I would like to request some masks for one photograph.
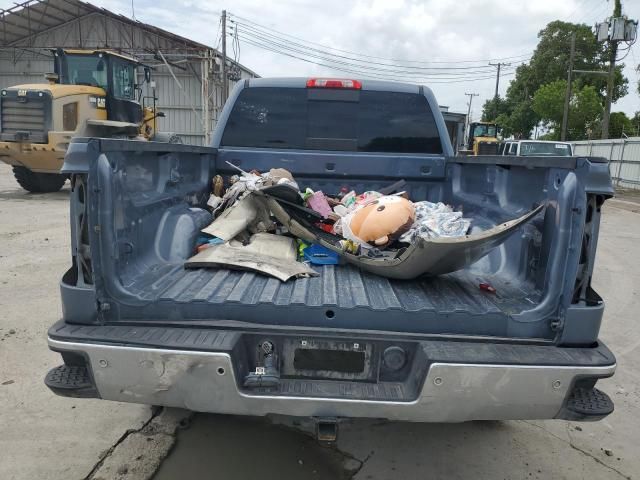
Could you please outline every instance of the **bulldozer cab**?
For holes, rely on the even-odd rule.
[[[136,69],[144,68],[144,83],[150,83],[150,69],[133,58],[108,50],[82,50],[58,49],[54,52],[54,72],[45,75],[49,83],[38,83],[17,85],[0,90],[0,161],[12,165],[17,182],[29,192],[51,192],[60,190],[67,177],[59,171],[69,144],[75,136],[106,138],[122,138],[177,143],[180,138],[169,132],[158,134],[157,119],[165,116],[156,110],[155,88],[151,97],[143,97],[152,101],[152,106],[140,105],[142,88],[136,81]]]
[[[470,124],[466,147],[469,152],[474,155],[493,155],[497,154],[498,147],[499,143],[498,138],[498,134],[499,128],[497,124],[488,122],[474,122]]]
[[[139,87],[136,82],[136,68],[143,65],[135,59],[114,52],[102,50],[69,50],[59,49],[54,52],[55,58],[55,72],[57,76],[57,83],[68,85],[80,85],[96,87],[103,89],[106,95],[104,99],[97,99],[106,103],[100,107],[107,109],[107,116],[108,120],[140,124],[143,120],[143,110],[138,100]],[[149,78],[149,69],[145,66],[145,79]]]
[[[468,141],[467,142],[467,147],[469,150],[473,150],[473,144],[475,139],[479,137],[492,138],[496,138],[497,140],[498,127],[495,123],[481,122],[474,122],[470,124]]]

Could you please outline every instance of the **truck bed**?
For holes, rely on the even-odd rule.
[[[349,265],[312,266],[320,275],[316,277],[291,280],[285,283],[273,278],[251,272],[204,268],[195,270],[185,270],[181,264],[168,264],[141,273],[127,280],[126,287],[132,295],[147,303],[146,308],[133,310],[126,318],[133,319],[140,314],[145,320],[155,309],[159,315],[168,308],[180,309],[180,316],[195,319],[210,318],[214,311],[217,318],[243,322],[318,327],[378,329],[427,333],[457,333],[456,325],[462,317],[475,318],[485,325],[484,333],[488,334],[503,323],[504,315],[512,315],[535,306],[540,300],[541,292],[532,285],[513,285],[495,276],[478,275],[466,270],[438,277],[407,281],[388,279],[365,272]],[[479,289],[480,282],[488,282],[497,289],[496,295]]]
[[[368,176],[362,175],[362,157],[355,154],[325,154],[321,162],[316,154],[251,150],[235,151],[179,145],[166,146],[114,140],[74,141],[64,164],[74,176],[71,206],[74,263],[62,282],[64,317],[68,323],[133,323],[219,325],[241,324],[340,330],[351,329],[435,335],[550,340],[557,337],[556,323],[568,320],[577,333],[571,341],[588,342],[595,338],[602,313],[602,303],[589,288],[601,201],[608,192],[603,183],[607,166],[587,159],[545,158],[466,157],[366,155]],[[193,255],[197,234],[213,219],[205,205],[214,173],[229,176],[236,172],[227,161],[264,171],[277,166],[289,169],[303,189],[307,187],[333,195],[346,187],[357,191],[376,190],[402,179],[406,181],[404,188],[413,200],[441,201],[460,208],[473,220],[472,229],[484,230],[520,216],[536,205],[544,204],[546,209],[486,256],[460,272],[429,278],[390,280],[347,265],[316,267],[319,277],[282,281],[256,273],[209,268],[186,270],[183,263]],[[498,292],[494,294],[479,289],[479,283],[490,283]]]

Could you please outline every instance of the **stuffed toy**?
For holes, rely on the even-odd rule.
[[[410,229],[415,220],[415,210],[412,202],[400,196],[383,196],[354,211],[349,223],[349,229],[360,240],[378,247],[383,247],[395,240]]]

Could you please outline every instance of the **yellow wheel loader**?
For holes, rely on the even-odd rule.
[[[469,131],[466,144],[466,149],[458,152],[463,155],[495,155],[498,153],[498,149],[500,142],[498,138],[498,127],[495,123],[485,122],[472,122],[469,127]]]
[[[70,139],[75,136],[114,137],[145,140],[176,141],[176,137],[166,134],[161,138],[156,132],[156,119],[165,115],[156,111],[155,96],[142,98],[142,88],[136,82],[136,68],[144,68],[144,83],[150,82],[151,70],[135,59],[109,50],[79,50],[59,49],[54,52],[55,73],[44,75],[49,83],[17,85],[0,91],[0,160],[13,166],[14,177],[25,190],[41,193],[59,191],[67,179],[59,173]],[[151,107],[144,106],[145,100],[153,99]]]

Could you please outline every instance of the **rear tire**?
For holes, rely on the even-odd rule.
[[[48,193],[60,191],[66,181],[67,177],[61,174],[39,173],[33,172],[25,167],[15,166],[13,168],[14,177],[21,187],[26,190],[33,193]]]

